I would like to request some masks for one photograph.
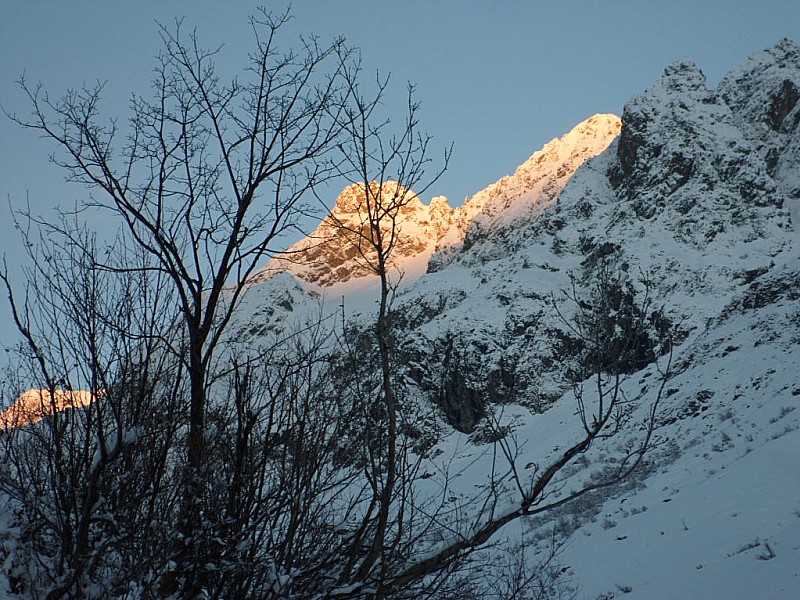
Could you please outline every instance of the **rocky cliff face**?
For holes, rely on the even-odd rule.
[[[786,90],[795,88],[791,80],[777,78],[764,83],[751,65],[727,76],[716,90],[709,88],[701,71],[691,62],[681,61],[668,67],[659,83],[626,105],[623,119],[625,124],[617,149],[617,162],[611,167],[610,178],[619,196],[629,202],[637,218],[648,220],[657,216],[670,216],[671,230],[686,241],[700,246],[710,243],[733,227],[749,226],[752,232],[746,238],[764,237],[767,224],[780,216],[778,209],[786,202],[777,168],[776,148],[786,146],[792,131],[778,132],[770,124],[773,120],[764,106],[780,105],[787,110]],[[762,96],[757,106],[740,101],[740,97]],[[788,155],[781,153],[784,161],[795,162]],[[788,113],[780,117],[783,123]]]
[[[762,160],[767,173],[776,182],[778,195],[783,198],[793,216],[795,230],[800,230],[800,141],[799,131],[800,117],[800,46],[789,40],[783,40],[771,48],[755,54],[739,69],[733,71],[723,79],[717,89],[718,96],[727,104],[740,131],[753,146]]]
[[[564,321],[573,317],[566,297],[576,284],[586,286],[598,265],[612,263],[623,273],[629,293],[658,298],[660,318],[680,325],[682,340],[698,333],[740,292],[787,260],[797,246],[797,199],[800,194],[800,103],[800,49],[786,39],[729,73],[714,90],[696,64],[683,59],[667,67],[659,81],[626,104],[621,120],[611,115],[596,115],[544,147],[515,171],[453,210],[441,197],[427,206],[413,196],[401,212],[401,242],[395,254],[396,267],[422,277],[397,296],[394,309],[405,372],[424,397],[440,406],[449,422],[465,432],[475,427],[489,404],[512,401],[541,408],[557,400],[569,385],[565,371],[570,345]],[[319,288],[370,275],[354,241],[336,226],[363,227],[363,190],[353,185],[341,195],[331,216],[307,239],[291,249],[304,251],[280,268]]]

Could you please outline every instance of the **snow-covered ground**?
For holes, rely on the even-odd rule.
[[[658,431],[666,446],[653,452],[654,472],[642,481],[642,486],[604,503],[594,522],[585,524],[568,544],[559,560],[570,566],[583,597],[740,599],[794,599],[800,589],[800,471],[796,463],[800,446],[800,382],[796,368],[800,363],[800,311],[796,300],[786,300],[766,311],[747,310],[703,335],[676,356],[677,362],[687,361],[687,368],[667,383],[668,396],[662,407],[669,422]]]

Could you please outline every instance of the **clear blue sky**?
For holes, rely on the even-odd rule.
[[[288,37],[312,31],[327,39],[341,34],[362,50],[367,71],[392,72],[394,98],[401,98],[406,80],[416,83],[423,126],[441,147],[453,141],[455,148],[449,171],[427,195],[447,195],[454,205],[511,171],[536,149],[596,112],[621,113],[626,100],[654,82],[668,63],[685,56],[695,60],[713,84],[752,54],[786,37],[800,42],[800,3],[796,0],[630,1],[472,1],[300,0],[293,3],[294,20]],[[97,80],[107,81],[106,108],[109,115],[124,117],[130,91],[146,92],[159,42],[155,22],[170,23],[182,15],[208,45],[226,44],[219,65],[234,75],[242,64],[250,39],[246,19],[258,3],[171,0],[106,1],[4,0],[0,6],[0,101],[7,110],[24,115],[29,108],[13,83],[23,71],[31,82],[42,81],[53,94]],[[52,147],[0,117],[0,251],[12,265],[19,257],[19,242],[8,222],[7,204],[29,201],[34,210],[46,214],[58,203],[70,205],[85,192],[79,187],[63,184],[63,174],[46,160]],[[0,347],[11,339],[6,305],[0,306]],[[263,2],[281,8],[283,3]]]

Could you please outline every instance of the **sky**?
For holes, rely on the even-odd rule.
[[[800,43],[800,4],[797,0],[625,1],[476,1],[296,0],[292,5],[294,19],[286,30],[287,44],[301,34],[315,33],[325,40],[341,35],[361,50],[366,74],[391,74],[387,111],[401,107],[406,83],[415,83],[422,128],[433,136],[433,148],[455,147],[448,170],[423,199],[445,194],[454,206],[513,170],[540,147],[595,113],[622,113],[626,101],[655,82],[669,63],[687,56],[699,65],[712,85],[752,54],[788,37]],[[224,45],[217,66],[233,76],[241,70],[252,38],[246,20],[259,4],[282,11],[286,3],[194,0],[91,1],[5,0],[0,5],[0,103],[6,111],[25,116],[30,107],[14,83],[24,73],[29,82],[42,82],[52,95],[98,81],[106,81],[104,115],[125,118],[130,92],[146,93],[160,45],[156,23],[169,25],[182,16],[208,46]],[[14,279],[20,282],[21,243],[9,219],[9,206],[20,207],[29,203],[33,211],[48,217],[57,205],[69,206],[88,193],[83,188],[64,182],[63,173],[47,161],[54,147],[0,116],[0,256],[5,256]],[[15,341],[6,303],[0,304],[0,347]]]

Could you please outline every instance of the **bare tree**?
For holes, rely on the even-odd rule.
[[[25,246],[31,257],[24,300],[17,303],[7,276],[0,273],[17,326],[26,341],[14,351],[14,365],[8,386],[18,394],[32,385],[41,405],[36,411],[40,422],[0,432],[3,460],[0,469],[0,492],[14,501],[16,526],[20,532],[16,552],[9,562],[17,591],[29,597],[61,598],[79,595],[91,584],[110,595],[131,581],[134,571],[142,576],[165,565],[167,558],[156,541],[165,537],[163,517],[177,498],[177,490],[167,482],[168,458],[181,422],[176,396],[181,387],[181,375],[170,371],[171,385],[155,396],[156,381],[165,378],[168,367],[158,336],[175,316],[168,289],[163,288],[163,275],[144,268],[132,274],[122,275],[96,267],[97,249],[93,235],[75,228],[66,243],[48,226],[40,223],[41,243],[36,243],[30,221],[25,228]],[[62,410],[60,396],[91,389],[91,401],[81,408]],[[106,263],[131,268],[137,264],[135,254],[126,250],[118,254],[112,245],[104,255]],[[109,573],[112,564],[114,576],[98,578],[98,573]],[[146,256],[139,252],[140,266],[146,267]]]
[[[408,469],[407,445],[400,438],[398,420],[399,410],[394,381],[395,362],[393,353],[390,312],[392,300],[402,274],[393,262],[393,252],[402,238],[402,225],[405,208],[439,179],[447,166],[452,149],[444,149],[442,164],[435,167],[429,149],[431,136],[419,132],[419,104],[414,98],[414,86],[408,85],[405,122],[393,133],[391,121],[378,118],[379,104],[363,93],[353,71],[347,75],[352,102],[346,106],[345,131],[347,142],[339,147],[344,159],[340,167],[342,175],[361,188],[356,208],[356,223],[334,220],[339,232],[357,251],[357,260],[380,280],[379,307],[374,326],[374,339],[379,357],[380,387],[366,416],[370,433],[378,439],[367,445],[369,468],[365,471],[373,494],[353,543],[341,582],[353,577],[362,581],[376,580],[376,594],[380,596],[394,558],[389,555],[403,545],[402,537],[406,534],[404,520],[409,487],[413,485],[412,468]],[[378,97],[382,97],[389,79],[377,76]],[[359,550],[363,547],[367,548],[365,555]]]
[[[333,154],[346,121],[345,105],[352,92],[349,77],[358,71],[350,50],[341,39],[324,46],[314,37],[302,39],[300,50],[283,53],[278,49],[278,35],[290,16],[261,12],[250,21],[256,45],[244,76],[224,83],[213,62],[219,50],[204,50],[194,31],[186,33],[179,22],[174,29],[160,27],[163,48],[155,74],[152,97],[133,96],[132,115],[121,139],[116,122],[101,122],[99,108],[103,86],[69,92],[59,100],[52,100],[40,87],[20,82],[34,109],[31,118],[10,117],[18,123],[51,138],[62,150],[54,161],[66,171],[70,180],[84,185],[93,192],[83,206],[110,213],[123,224],[129,243],[145,252],[151,259],[148,269],[164,274],[178,300],[183,345],[174,348],[176,357],[182,361],[189,381],[186,489],[181,529],[187,554],[194,551],[193,537],[203,528],[200,503],[205,488],[206,428],[210,374],[220,341],[250,274],[276,249],[285,234],[297,226],[307,192],[340,170]],[[138,267],[111,265],[98,260],[97,268],[136,272]],[[189,587],[202,586],[203,577],[185,576]],[[204,557],[187,558],[188,563],[204,564]]]
[[[14,355],[18,390],[33,383],[41,388],[40,422],[0,432],[0,494],[10,497],[15,507],[16,549],[6,563],[16,592],[31,598],[136,596],[155,599],[181,592],[181,575],[172,565],[183,550],[172,545],[183,504],[182,449],[188,382],[181,363],[167,350],[176,313],[161,272],[144,269],[132,273],[96,267],[96,250],[90,238],[77,235],[72,227],[60,227],[41,243],[28,242],[35,271],[29,274],[27,299],[19,305],[6,277],[2,275],[19,328],[27,340]],[[347,536],[339,521],[358,508],[361,471],[347,454],[361,442],[347,429],[361,414],[351,402],[343,402],[324,351],[327,328],[322,320],[312,319],[308,327],[255,353],[230,353],[214,374],[214,400],[207,413],[206,455],[209,492],[200,499],[203,511],[217,515],[204,537],[207,576],[202,592],[209,598],[307,597],[331,586]],[[68,411],[53,405],[63,389],[103,389],[88,405]],[[102,252],[106,264],[135,265],[126,249],[116,256]],[[64,229],[73,233],[65,243],[59,234]]]

